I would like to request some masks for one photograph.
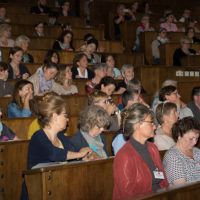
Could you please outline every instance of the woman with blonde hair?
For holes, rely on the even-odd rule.
[[[14,47],[14,41],[15,40],[11,39],[11,26],[8,24],[1,24],[0,27],[0,47]]]
[[[27,36],[23,35],[21,35],[17,37],[15,41],[15,46],[21,47],[23,51],[22,62],[25,63],[33,63],[34,61],[32,54],[31,56],[28,52],[27,53],[30,42],[30,40]]]
[[[59,72],[56,78],[56,82],[60,84],[63,87],[60,90],[60,94],[62,95],[66,95],[78,93],[78,89],[77,89],[76,85],[73,84],[72,77],[71,67],[66,65],[64,65],[59,68]]]

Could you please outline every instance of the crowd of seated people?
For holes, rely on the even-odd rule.
[[[39,63],[35,73],[30,72],[36,59],[29,52],[29,46],[32,38],[27,36],[22,33],[13,40],[11,36],[12,25],[6,24],[0,24],[0,48],[9,48],[9,60],[0,63],[0,98],[12,97],[7,107],[7,118],[34,118],[28,129],[27,138],[30,139],[28,150],[28,169],[34,168],[37,164],[44,163],[80,160],[87,161],[102,159],[107,159],[110,155],[106,148],[106,138],[101,132],[106,131],[114,131],[115,135],[112,141],[112,148],[114,153],[113,174],[114,180],[113,199],[134,198],[172,185],[185,183],[200,180],[200,172],[198,164],[200,155],[199,149],[195,147],[200,133],[200,90],[199,86],[193,88],[191,102],[183,102],[178,92],[177,81],[167,79],[155,94],[152,107],[149,106],[144,97],[147,92],[135,73],[135,66],[128,61],[121,66],[117,66],[115,56],[111,52],[104,54],[99,42],[93,34],[89,33],[85,35],[83,44],[76,50],[73,45],[74,37],[73,30],[61,30],[60,35],[57,39],[53,38],[51,46],[46,50],[43,63]],[[135,30],[136,36],[133,51],[141,52],[141,36],[142,32],[157,31],[157,36],[149,43],[152,50],[153,64],[161,64],[159,46],[170,42],[169,32],[184,31],[185,35],[181,40],[181,47],[175,50],[173,58],[173,66],[182,66],[181,59],[189,55],[198,55],[196,51],[190,48],[190,44],[199,43],[198,30],[190,25],[192,12],[189,8],[184,10],[179,22],[188,24],[182,31],[176,24],[175,13],[168,9],[159,23],[159,29],[151,21],[155,13],[152,6],[147,2],[140,3],[136,1],[132,3],[130,9],[123,4],[119,4],[113,21],[115,30],[115,39],[118,40],[122,38],[120,26],[124,22],[140,22]],[[67,109],[69,106],[61,95],[71,95],[75,98],[79,98],[80,88],[76,84],[79,80],[84,87],[84,94],[87,98],[88,105],[79,111],[77,130],[72,133],[70,137],[66,134],[70,116]],[[30,12],[35,15],[51,15],[51,9],[46,0],[38,0],[37,5],[32,7]],[[0,120],[0,141],[20,140],[20,138]],[[68,1],[59,1],[59,16],[67,17],[76,15]],[[45,22],[38,22],[35,26],[35,31],[32,36],[37,38],[48,39],[48,34],[45,30]],[[73,54],[73,63],[62,63],[60,57],[63,52],[67,58],[69,51]],[[5,10],[0,7],[0,23],[9,22]],[[159,151],[166,151],[163,162],[160,157]],[[23,183],[22,196],[26,197],[26,187]],[[119,102],[113,101],[116,94]],[[3,113],[3,108],[0,112],[0,119]],[[53,23],[52,27],[59,24]]]

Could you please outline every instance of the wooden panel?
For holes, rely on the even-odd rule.
[[[101,27],[97,29],[95,28],[83,28],[73,27],[73,32],[75,40],[76,39],[83,39],[83,38],[86,33],[90,33],[94,35],[97,39],[103,40],[104,38],[104,27]],[[12,33],[13,37],[16,37],[22,34],[27,36],[29,37],[33,37],[34,27],[33,25],[26,25],[12,24]],[[44,29],[46,37],[51,38],[58,38],[62,31],[61,27],[59,26],[49,27],[51,26],[45,26]]]
[[[0,142],[0,188],[2,192],[3,190],[3,196],[5,196],[5,200],[9,199],[10,200],[20,199],[21,189],[23,179],[22,178],[22,170],[26,170],[27,164],[27,159],[28,141],[17,141],[11,142],[13,141],[9,142]]]
[[[67,199],[86,199],[91,200],[95,199],[99,200],[101,199],[110,200],[112,197],[112,190],[113,184],[112,167],[113,159],[100,160],[82,163],[77,163],[75,164],[71,163],[60,166],[54,167],[48,167],[36,170],[33,170],[25,172],[25,177],[28,190],[29,194],[29,200],[36,199],[41,199],[45,200],[46,199],[52,200],[56,199],[58,200],[63,199],[64,196]],[[43,193],[43,198],[41,197],[41,193],[32,192],[32,185],[37,185],[39,180],[43,180],[38,178],[35,180],[34,176],[42,176],[44,173],[45,179],[41,185],[45,186]],[[75,188],[78,189],[78,192],[74,192]],[[30,195],[33,194],[33,196]]]

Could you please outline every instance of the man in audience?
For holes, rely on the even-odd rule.
[[[179,115],[179,118],[182,119],[182,118],[190,116],[193,117],[193,114],[190,108],[188,108],[186,104],[181,101],[180,96],[178,92],[176,87],[171,85],[169,86],[164,87],[160,90],[159,95],[159,100],[163,102],[168,101],[173,103],[176,104],[177,108],[177,111]]]
[[[192,101],[188,103],[188,107],[192,110],[194,117],[196,120],[200,121],[200,87],[198,86],[199,87],[194,87],[192,90]]]

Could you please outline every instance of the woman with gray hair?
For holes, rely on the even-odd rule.
[[[134,66],[130,64],[124,64],[121,69],[121,73],[123,78],[123,81],[119,82],[117,87],[116,90],[118,94],[122,94],[127,88],[127,86],[128,82],[134,78]]]
[[[153,192],[159,189],[167,186],[168,184],[162,164],[158,150],[156,146],[153,143],[146,141],[150,138],[154,137],[155,126],[153,120],[153,115],[151,110],[142,104],[137,103],[130,107],[124,114],[122,126],[123,130],[124,137],[128,140],[124,146],[119,150],[115,157],[114,161],[113,170],[114,181],[113,200],[119,199],[134,198],[147,193]]]
[[[21,35],[17,37],[15,41],[15,46],[21,47],[23,50],[22,62],[25,63],[33,63],[34,61],[33,56],[28,53],[27,53],[30,42],[30,40],[27,36],[23,35]]]
[[[108,156],[106,149],[106,147],[105,138],[101,134],[104,129],[108,127],[110,123],[109,118],[109,116],[105,110],[99,106],[93,105],[86,107],[81,113],[79,117],[79,130],[73,137],[72,135],[71,141],[74,146],[77,150],[79,150],[84,147],[89,147],[91,148],[93,152],[89,155],[88,159],[92,159],[107,158]]]

